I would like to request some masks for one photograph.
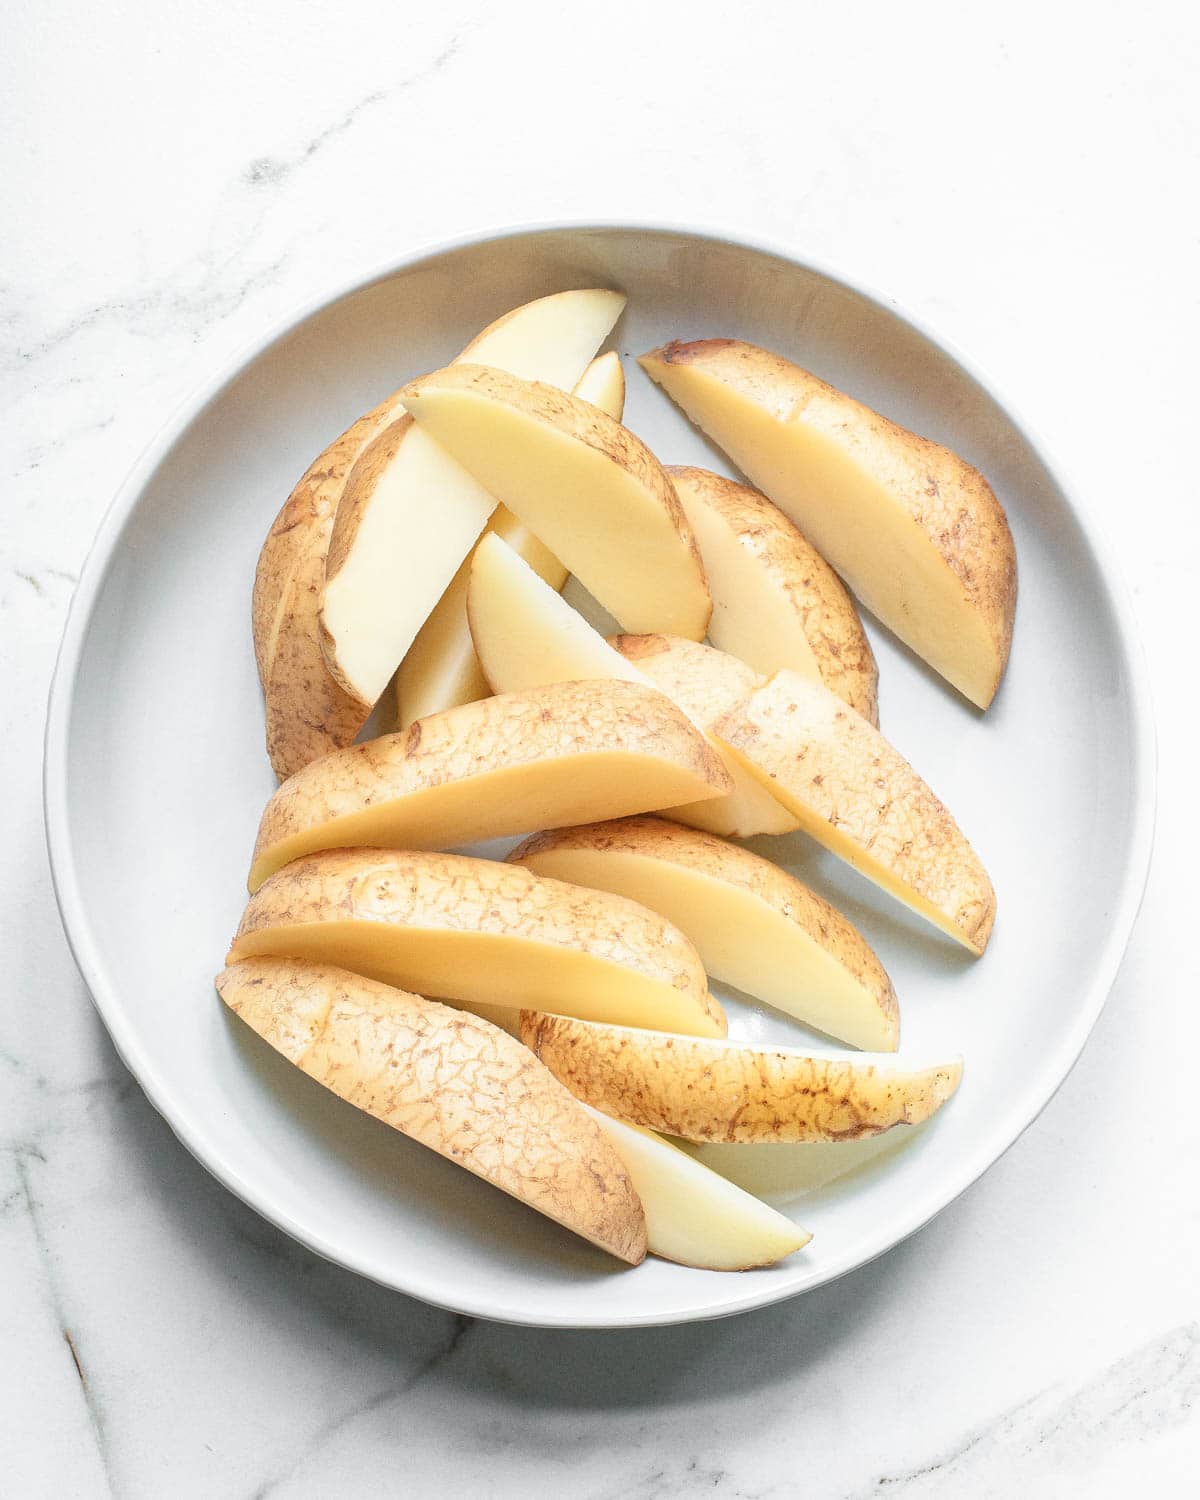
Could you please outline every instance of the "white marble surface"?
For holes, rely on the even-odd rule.
[[[6,8],[0,155],[6,187],[0,291],[5,526],[0,537],[0,655],[5,679],[3,893],[4,1006],[0,1007],[0,1494],[15,1497],[585,1496],[1108,1496],[1193,1494],[1200,1463],[1200,1206],[1195,1068],[1193,721],[1196,371],[1200,27],[1190,6],[971,6],[631,5],[316,3],[17,0]],[[789,1305],[718,1324],[608,1336],[537,1333],[467,1322],[372,1287],[304,1253],[220,1189],[183,1151],[118,1062],[74,972],[51,898],[39,820],[40,736],[46,686],[74,578],[114,486],[176,402],[245,340],[329,283],[417,244],[481,227],[564,216],[698,220],[770,236],[882,286],[968,349],[1040,426],[1124,556],[1156,683],[1161,771],[1159,842],[1147,900],[1118,984],[1083,1059],[1041,1119],[985,1179],[922,1233],[860,1273]]]

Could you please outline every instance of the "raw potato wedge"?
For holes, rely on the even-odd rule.
[[[280,788],[267,805],[261,821],[248,883],[251,893],[280,868],[301,855],[339,847],[447,848],[563,823],[586,822],[669,806],[684,796],[721,796],[732,784],[721,759],[683,713],[648,684],[579,681],[482,699],[421,720],[406,731],[337,750],[304,768]]]
[[[368,709],[342,688],[329,672],[322,652],[318,615],[327,552],[337,506],[352,467],[376,436],[405,413],[395,394],[354,423],[310,465],[274,521],[258,560],[252,599],[253,640],[265,707],[267,751],[273,768],[281,781],[324,753],[352,742],[368,716]]]
[[[1005,514],[984,476],[948,449],[906,430],[780,356],[738,340],[716,339],[671,343],[644,356],[638,363],[667,393],[797,525],[875,615],[974,704],[986,709],[1002,678],[1010,649],[1017,588],[1015,550]]]
[[[473,553],[467,557],[414,640],[396,675],[398,726],[404,728],[426,715],[486,697],[490,690],[472,643],[466,612],[466,598]],[[553,555],[505,506],[498,506],[486,531],[496,533],[556,591],[561,591],[569,574]],[[623,411],[625,383],[619,356],[613,351],[594,359],[575,388],[574,395],[595,404],[619,422]]]
[[[520,1037],[576,1096],[608,1115],[693,1142],[788,1143],[855,1139],[928,1119],[957,1090],[962,1070],[961,1058],[919,1066],[891,1056],[821,1055],[783,1047],[758,1047],[727,1040],[697,1039],[522,1011]]]
[[[850,922],[804,884],[766,859],[707,834],[654,817],[634,817],[536,834],[509,854],[508,860],[542,875],[623,895],[667,918],[694,943],[708,973],[839,1039],[869,1051],[895,1051],[899,1040],[899,1011],[892,984],[872,950]]]
[[[483,537],[473,554],[467,601],[469,627],[483,672],[493,692],[516,692],[549,683],[582,679],[608,679],[646,684],[647,678],[633,665],[627,663],[579,613],[497,534]]]
[[[977,955],[984,952],[995,920],[996,902],[993,886],[980,860],[944,805],[898,751],[873,727],[820,685],[784,670],[713,725],[713,733],[797,816],[804,831],[869,879]]]
[[[808,1244],[812,1234],[654,1132],[613,1119],[583,1105],[610,1140],[629,1173],[645,1214],[647,1248],[659,1257],[687,1266],[720,1271],[748,1270],[772,1264]]]
[[[282,959],[256,959],[233,965],[216,978],[216,987],[227,1006],[272,1047],[333,1093],[630,1264],[639,1264],[646,1252],[645,1218],[623,1156],[592,1117],[525,1048],[481,1019],[340,969]]]
[[[646,684],[651,678],[610,644],[497,536],[484,537],[474,553],[468,593],[468,618],[480,662],[494,691],[519,691],[539,684],[583,678],[621,680]],[[793,830],[797,822],[718,746],[718,753],[733,779],[733,791],[705,808],[702,802],[682,805],[679,814],[717,832],[746,834]],[[738,675],[738,686],[727,695],[729,704],[739,701],[759,679],[731,658],[725,658]],[[701,653],[706,649],[691,642],[681,642]],[[676,700],[692,718],[691,708]],[[670,689],[654,683],[671,698]]]
[[[419,425],[529,527],[625,629],[664,630],[694,639],[703,638],[712,607],[698,548],[668,477],[650,451],[632,433],[594,406],[542,382],[522,380],[481,363],[456,365],[408,384],[401,397]]]
[[[417,634],[491,516],[498,502],[406,415],[384,430],[360,456],[346,482],[330,537],[320,609],[321,641],[329,671],[347,694],[369,708],[378,700]],[[557,293],[514,310],[484,331],[459,355],[570,388],[576,384],[623,309],[624,296],[607,290],[589,289]]]
[[[713,646],[742,660],[764,677],[786,667],[821,682],[874,724],[878,723],[876,661],[854,604],[841,580],[795,526],[778,508],[755,490],[701,468],[668,466],[667,470],[699,544],[714,601],[708,634]]]
[[[296,860],[265,882],[247,904],[227,962],[266,955],[334,964],[398,987],[468,1005],[511,1008],[525,1006],[708,1036],[726,1034],[724,1011],[707,990],[706,977],[693,945],[664,919],[620,897],[570,886],[503,863],[443,853],[354,849],[329,851]]]
[[[797,819],[711,735],[711,725],[763,681],[741,660],[704,644],[665,635],[618,635],[608,641],[614,650],[680,707],[718,745],[735,780],[735,792],[728,799],[712,801],[708,807],[696,802],[665,810],[665,816],[719,836],[747,838],[757,834],[777,834],[795,831],[799,826]]]

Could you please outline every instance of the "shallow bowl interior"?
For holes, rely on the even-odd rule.
[[[620,228],[527,231],[428,254],[303,316],[183,412],[138,468],[107,518],[74,603],[52,700],[47,746],[47,817],[56,884],[75,955],[122,1055],[183,1141],[220,1179],[262,1213],[319,1252],[378,1281],[467,1313],[555,1326],[620,1326],[711,1317],[791,1296],[866,1262],[920,1225],[984,1170],[1038,1112],[1070,1067],[1101,1007],[1134,916],[1148,859],[1152,765],[1144,689],[1128,618],[1088,523],[1019,423],[956,357],[881,301],[777,253],[686,231]],[[772,1270],[723,1276],[650,1260],[632,1272],[328,1094],[282,1062],[222,1010],[211,985],[238,917],[257,817],[274,784],[262,747],[262,708],[250,645],[249,595],[258,548],[275,511],[312,456],[357,415],[410,376],[443,364],[499,311],[551,290],[602,282],[630,294],[613,346],[629,357],[671,337],[738,336],[778,350],[920,432],[951,445],[987,474],[1011,517],[1020,564],[1020,601],[1009,677],[986,717],[944,687],[873,621],[884,730],[945,799],[989,866],[1000,897],[996,938],[977,963],[795,836],[770,850],[857,919],[891,971],[902,1003],[903,1051],[964,1053],[965,1079],[956,1100],[929,1125],[864,1147],[719,1149],[711,1159],[794,1214],[815,1233],[810,1247]],[[628,422],[665,461],[727,466],[627,358]],[[728,995],[733,1034],[802,1042],[801,1028]]]

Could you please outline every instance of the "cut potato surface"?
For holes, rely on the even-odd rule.
[[[508,860],[551,878],[615,892],[659,913],[680,929],[694,944],[708,973],[843,1041],[872,1051],[894,1051],[899,1042],[899,1011],[891,982],[872,950],[850,922],[800,881],[765,859],[710,835],[654,817],[631,817],[616,821],[542,832],[511,852]]]
[[[693,1142],[794,1142],[844,1140],[877,1134],[899,1124],[918,1124],[931,1116],[957,1089],[963,1067],[959,1058],[918,1066],[893,1056],[860,1054],[820,1055],[792,1048],[751,1046],[733,1041],[683,1037],[523,1011],[520,1020],[520,1037],[576,1096],[608,1115]]]
[[[397,673],[396,688],[399,727],[406,728],[418,718],[487,696],[490,690],[472,641],[465,609],[473,553],[464,562],[414,640]],[[569,573],[545,545],[504,506],[497,506],[485,534],[495,532],[557,592],[563,588]],[[620,419],[623,410],[625,383],[619,356],[611,351],[593,361],[575,388],[575,394]]]
[[[911,766],[879,732],[820,685],[782,671],[713,725],[713,733],[796,815],[804,832],[978,956],[985,950],[995,918],[996,896],[983,864],[943,804]]]
[[[580,679],[609,680],[646,684],[646,676],[620,656],[578,612],[499,536],[489,535],[482,538],[473,555],[467,602],[468,623],[481,666],[493,692],[515,692],[550,683]]]
[[[691,707],[608,642],[497,536],[485,537],[475,551],[468,594],[468,618],[481,665],[494,691],[517,691],[545,683],[583,678],[652,683],[669,697],[707,734],[704,724]],[[717,832],[742,835],[793,830],[797,822],[721,746],[715,747],[732,779],[733,790],[705,808],[703,802],[685,803],[670,813]],[[721,697],[721,706],[739,701],[759,679],[740,663],[714,652],[712,656],[728,663],[739,684]],[[669,650],[665,637],[616,639],[662,642],[661,651]],[[689,646],[703,658],[707,648],[680,640],[681,650]],[[693,688],[689,696],[694,704],[704,696]]]
[[[623,367],[617,351],[609,351],[593,360],[575,387],[573,393],[579,399],[596,406],[619,423],[623,415],[626,387]]]
[[[711,735],[711,726],[763,681],[742,661],[709,645],[658,634],[639,636],[625,635],[610,638],[611,647],[681,708],[718,746],[735,781],[735,790],[728,798],[709,804],[693,803],[666,810],[664,816],[726,838],[793,832],[799,825],[797,819]]]
[[[633,434],[595,406],[542,382],[522,380],[481,364],[458,364],[410,383],[403,392],[404,404],[420,425],[492,494],[518,516],[627,630],[663,630],[697,639],[704,635],[712,606],[697,546],[669,479],[648,449]]]
[[[630,1264],[639,1264],[647,1250],[645,1221],[629,1171],[607,1132],[523,1046],[478,1018],[338,968],[279,959],[254,959],[228,967],[215,981],[224,1003],[276,1050],[330,1091]]]
[[[840,579],[795,526],[777,507],[756,491],[701,468],[668,466],[667,470],[699,544],[714,601],[708,633],[712,645],[742,660],[764,677],[784,667],[820,681],[871,722],[878,723],[876,662],[852,599]]]
[[[405,412],[395,394],[353,424],[311,464],[276,517],[262,549],[257,566],[252,599],[253,640],[265,705],[267,750],[273,768],[281,781],[321,755],[352,742],[367,718],[367,708],[344,690],[328,670],[321,645],[319,607],[327,552],[337,507],[352,466],[375,438]]]
[[[647,683],[566,682],[483,699],[422,719],[406,731],[345,748],[308,765],[275,793],[262,816],[249,879],[250,891],[293,859],[326,848],[365,846],[416,849],[444,848],[575,821],[585,822],[668,806],[687,796],[722,796],[732,784],[718,755],[684,714]]]
[[[727,1021],[719,1004],[708,992],[704,970],[692,944],[667,921],[619,896],[570,886],[503,863],[442,853],[354,849],[323,852],[294,861],[265,882],[248,902],[227,962],[264,955],[330,963],[418,993],[470,1004],[541,1009],[701,1035],[725,1035]]]
[[[736,340],[673,342],[640,358],[641,366],[732,459],[745,474],[791,518],[876,616],[977,706],[987,707],[999,685],[1009,654],[1017,589],[1015,551],[1005,514],[983,476],[948,449],[904,429],[778,355]]]
[[[322,645],[330,672],[348,694],[369,707],[378,700],[416,636],[494,511],[497,500],[406,416],[384,430],[360,456],[346,482],[330,538],[320,616]],[[477,337],[463,355],[571,388],[577,382],[623,309],[624,296],[600,288],[557,293],[512,311]]]
[[[651,1131],[610,1118],[583,1105],[609,1139],[628,1170],[644,1210],[648,1250],[662,1258],[687,1266],[722,1271],[747,1270],[775,1263],[810,1242],[812,1235],[776,1210]]]

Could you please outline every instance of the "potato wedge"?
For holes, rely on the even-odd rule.
[[[481,666],[492,692],[516,692],[549,683],[582,679],[617,680],[646,684],[647,678],[633,665],[627,663],[579,613],[498,535],[485,535],[473,552],[467,598],[468,623]]]
[[[404,389],[402,400],[420,425],[539,537],[626,630],[662,629],[697,640],[704,635],[712,607],[698,549],[670,481],[653,455],[632,433],[597,408],[548,385],[477,365],[459,364],[414,381]]]
[[[395,394],[361,418],[319,455],[295,487],[270,529],[258,561],[252,599],[253,640],[265,707],[267,752],[280,781],[323,754],[352,742],[368,716],[368,708],[343,689],[327,669],[321,644],[318,609],[335,512],[349,474],[358,458],[378,435],[405,413]]]
[[[700,1039],[522,1011],[519,1030],[522,1040],[578,1098],[611,1116],[694,1142],[788,1143],[853,1139],[929,1118],[957,1089],[963,1068],[959,1058],[918,1066],[897,1057],[859,1054],[823,1055],[785,1047],[752,1046],[729,1040]]]
[[[369,708],[378,700],[413,641],[495,509],[496,500],[405,415],[382,432],[360,456],[346,481],[330,538],[320,608],[321,641],[329,671],[345,692]],[[487,328],[459,357],[483,362],[573,388],[622,311],[624,296],[600,288],[558,293],[518,308]]]
[[[336,751],[307,766],[276,791],[262,815],[248,883],[251,892],[290,860],[324,849],[361,846],[427,849],[445,848],[578,820],[586,822],[671,805],[684,796],[721,796],[733,785],[720,757],[680,710],[647,683],[564,682],[469,703],[419,721],[408,730]]]
[[[795,814],[805,832],[869,879],[977,955],[985,950],[997,912],[994,888],[980,860],[944,805],[898,751],[874,728],[821,685],[783,670],[712,726],[712,733]]]
[[[786,667],[821,682],[871,722],[878,724],[877,671],[874,655],[853,602],[843,583],[792,522],[764,496],[744,485],[697,467],[666,467],[699,545],[714,600],[708,635],[713,646],[742,660],[764,677]]]
[[[667,918],[694,943],[708,975],[724,981],[841,1040],[871,1051],[895,1051],[899,1040],[899,1010],[892,984],[875,954],[854,926],[816,893],[770,861],[713,836],[656,817],[633,817],[537,834],[510,852],[509,861],[552,878],[621,894]]]
[[[248,903],[226,962],[269,955],[331,963],[386,983],[469,1006],[527,1006],[702,1035],[725,1035],[724,1011],[709,993],[703,968],[692,944],[665,920],[623,898],[563,884],[502,863],[444,853],[351,849],[329,851],[295,860],[264,883]]]
[[[468,593],[468,617],[480,662],[494,691],[520,691],[538,684],[584,678],[621,680],[645,684],[650,680],[637,664],[627,660],[497,536],[483,537],[474,554]],[[795,829],[796,821],[749,775],[733,762],[733,791],[705,809],[702,801],[681,806],[679,814],[717,832],[746,834]],[[728,694],[728,704],[738,702],[759,679],[731,658],[725,658],[739,674],[737,688]],[[705,648],[684,642],[701,653]]]
[[[675,703],[712,739],[710,726],[763,681],[741,660],[707,645],[677,637],[655,634],[614,636],[608,644]],[[696,802],[665,810],[663,816],[720,836],[736,837],[793,832],[800,826],[795,816],[728,753],[724,762],[735,778],[735,792],[726,800],[713,799],[708,807]]]
[[[335,1094],[630,1264],[639,1264],[646,1252],[646,1225],[631,1175],[608,1133],[523,1046],[476,1017],[340,969],[282,959],[252,959],[226,969],[215,981],[222,1000],[253,1030],[300,1069]]]
[[[572,391],[574,396],[597,407],[619,423],[623,415],[626,391],[625,377],[619,354],[615,351],[610,351],[594,359]]]
[[[613,1119],[585,1105],[587,1112],[608,1137],[628,1171],[644,1210],[648,1251],[682,1265],[721,1271],[747,1270],[775,1263],[809,1243],[813,1236],[785,1216],[654,1132]]]
[[[1009,656],[1017,588],[1015,550],[1004,511],[983,476],[949,449],[908,431],[778,355],[733,339],[671,343],[640,358],[640,365],[731,458],[750,479],[794,521],[862,601],[889,628],[973,703],[986,709],[999,685]]]
[[[486,697],[490,690],[472,643],[466,612],[466,598],[473,552],[467,557],[414,640],[396,675],[397,721],[402,729],[426,715]],[[569,574],[545,545],[504,506],[498,506],[486,530],[497,534],[557,592],[563,588]],[[595,404],[619,422],[623,411],[625,383],[619,356],[613,350],[593,361],[575,387],[574,395]]]

